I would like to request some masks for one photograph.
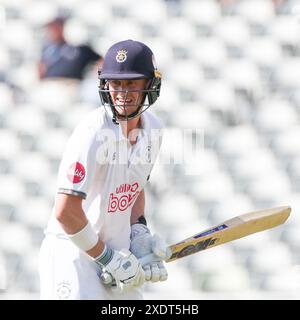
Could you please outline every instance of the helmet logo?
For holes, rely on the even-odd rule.
[[[121,63],[125,61],[126,61],[127,57],[127,55],[128,51],[124,50],[119,50],[117,53],[116,58],[117,62]]]

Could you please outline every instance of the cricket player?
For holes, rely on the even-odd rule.
[[[159,236],[151,234],[145,218],[145,195],[144,188],[148,180],[160,147],[162,125],[159,119],[147,109],[156,101],[160,94],[161,76],[156,68],[154,56],[150,48],[141,42],[126,40],[114,44],[105,55],[102,68],[99,72],[99,93],[102,106],[89,114],[78,124],[68,142],[59,169],[55,202],[51,217],[47,226],[40,252],[40,271],[41,299],[142,299],[142,286],[145,281],[163,281],[167,279],[167,271],[163,262],[153,261],[145,266],[141,265],[138,259],[152,252],[163,259],[167,256],[167,248],[164,242]],[[104,285],[100,278],[103,272],[109,273],[114,279],[114,285]]]

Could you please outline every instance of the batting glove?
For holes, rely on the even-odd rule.
[[[145,280],[145,274],[141,265],[139,261],[131,252],[126,249],[123,249],[119,252],[111,249],[106,246],[105,247],[102,254],[96,258],[95,257],[95,262],[102,266],[100,267],[110,274],[115,281],[115,290],[122,292],[127,292],[134,288],[142,286]]]
[[[148,227],[143,224],[138,223],[131,226],[131,237],[130,250],[137,258],[141,258],[150,254],[153,253],[159,258],[154,260],[143,266],[145,273],[145,277],[146,281],[150,281],[154,282],[167,280],[168,276],[167,270],[162,260],[164,260],[169,257],[168,247],[166,245],[163,239],[157,235],[152,236]]]

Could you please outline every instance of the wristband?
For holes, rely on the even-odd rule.
[[[107,265],[112,259],[113,255],[113,250],[107,247],[106,245],[106,243],[102,252],[99,256],[94,259],[96,263],[103,267]]]
[[[98,237],[89,221],[86,226],[81,230],[78,232],[74,234],[68,234],[69,239],[79,248],[84,251],[87,251],[91,249],[96,245],[98,241]]]
[[[144,215],[143,215],[139,216],[139,218],[137,219],[137,223],[143,224],[147,226],[147,222]]]

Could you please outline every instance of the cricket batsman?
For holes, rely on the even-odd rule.
[[[159,236],[151,234],[145,218],[145,195],[144,188],[147,183],[160,147],[162,126],[161,122],[148,108],[159,98],[161,85],[161,76],[156,67],[154,56],[150,48],[141,42],[129,40],[116,43],[110,47],[105,56],[102,68],[99,72],[99,93],[102,106],[93,111],[78,124],[68,142],[59,167],[55,202],[40,250],[40,267],[41,299],[143,299],[142,286],[145,281],[166,281],[168,274],[163,262],[152,261],[143,267],[138,259],[152,253],[164,259],[167,254],[167,248],[164,242]],[[114,285],[104,285],[100,279],[103,272],[109,273],[114,280]]]

